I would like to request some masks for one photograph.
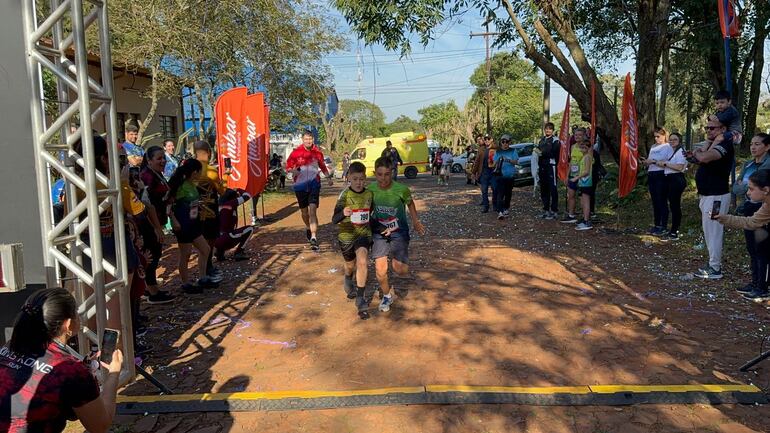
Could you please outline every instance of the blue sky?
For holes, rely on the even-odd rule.
[[[469,38],[469,32],[483,32],[483,19],[470,12],[463,16],[462,20],[444,24],[437,32],[437,38],[424,47],[414,36],[410,58],[399,59],[399,53],[386,51],[382,46],[366,46],[357,40],[342,16],[334,10],[331,14],[338,18],[342,31],[347,33],[351,42],[349,50],[328,56],[326,60],[331,67],[339,99],[359,99],[359,86],[361,99],[378,104],[385,114],[388,122],[403,114],[419,121],[418,109],[428,105],[454,99],[461,108],[474,92],[468,80],[476,67],[485,64],[485,46],[483,37]],[[559,85],[551,84],[552,114],[563,110],[567,94]],[[356,53],[359,46],[361,55],[360,61],[362,74],[360,84],[358,80],[358,65]],[[510,52],[512,46],[501,48]],[[492,49],[493,54],[501,49]]]

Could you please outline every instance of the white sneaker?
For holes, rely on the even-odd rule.
[[[393,298],[391,294],[384,295],[379,305],[379,310],[382,312],[388,312],[393,302]]]
[[[498,212],[498,220],[502,220],[506,217],[505,216],[503,212]]]

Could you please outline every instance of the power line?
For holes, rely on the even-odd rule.
[[[407,102],[400,104],[382,107],[379,108],[385,109],[401,107],[406,105],[410,105],[425,102],[434,100],[453,94],[458,92],[463,89],[458,89],[460,90],[455,90],[439,95],[433,97],[420,100]]]
[[[417,53],[411,53],[407,56],[417,56],[437,54],[453,53],[470,52],[475,52],[484,51],[484,48],[472,48],[474,49],[451,50],[440,50],[427,52]],[[330,55],[324,57],[326,58],[356,58],[355,53],[350,55]],[[401,54],[397,53],[381,53],[377,56],[396,56],[401,57]]]

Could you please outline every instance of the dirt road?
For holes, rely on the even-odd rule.
[[[768,309],[738,300],[729,281],[718,283],[682,280],[683,269],[694,269],[703,262],[702,257],[683,257],[668,247],[604,228],[579,233],[570,225],[536,219],[537,205],[529,186],[515,190],[511,220],[499,221],[491,214],[480,214],[478,191],[454,178],[452,187],[436,187],[435,178],[423,177],[409,182],[429,234],[412,239],[412,277],[393,284],[411,289],[407,299],[397,299],[391,311],[362,322],[342,291],[342,261],[332,242],[336,232],[329,220],[339,188],[325,189],[321,205],[320,253],[307,249],[299,213],[291,195],[271,197],[266,209],[275,222],[260,227],[249,245],[253,258],[246,262],[222,264],[228,283],[202,296],[191,296],[169,305],[145,309],[152,322],[146,340],[157,349],[146,363],[162,381],[179,393],[291,390],[339,390],[439,384],[522,386],[551,386],[615,384],[753,383],[768,390],[770,361],[753,374],[737,374],[737,366],[757,354],[760,336],[767,331]],[[770,407],[683,405],[655,405],[624,407],[537,407],[503,405],[495,406],[413,406],[257,413],[167,415],[119,418],[126,431],[144,432],[550,432],[761,432],[769,428]],[[154,394],[152,385],[141,380],[124,391],[126,395]],[[164,276],[172,288],[176,283],[174,274]],[[172,250],[163,262],[175,260]]]

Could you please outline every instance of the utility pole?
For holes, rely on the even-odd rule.
[[[551,81],[549,76],[544,72],[544,77],[543,100],[543,120],[542,124],[543,128],[546,123],[550,122],[550,91]],[[550,62],[552,58],[552,54],[548,51],[547,57]]]
[[[480,33],[470,33],[470,38],[477,36],[483,36],[485,40],[486,52],[486,61],[487,83],[485,97],[486,95],[486,134],[491,135],[491,119],[490,115],[491,97],[491,67],[490,50],[489,37],[502,34],[498,32],[489,32],[489,19],[484,23],[486,32]]]

